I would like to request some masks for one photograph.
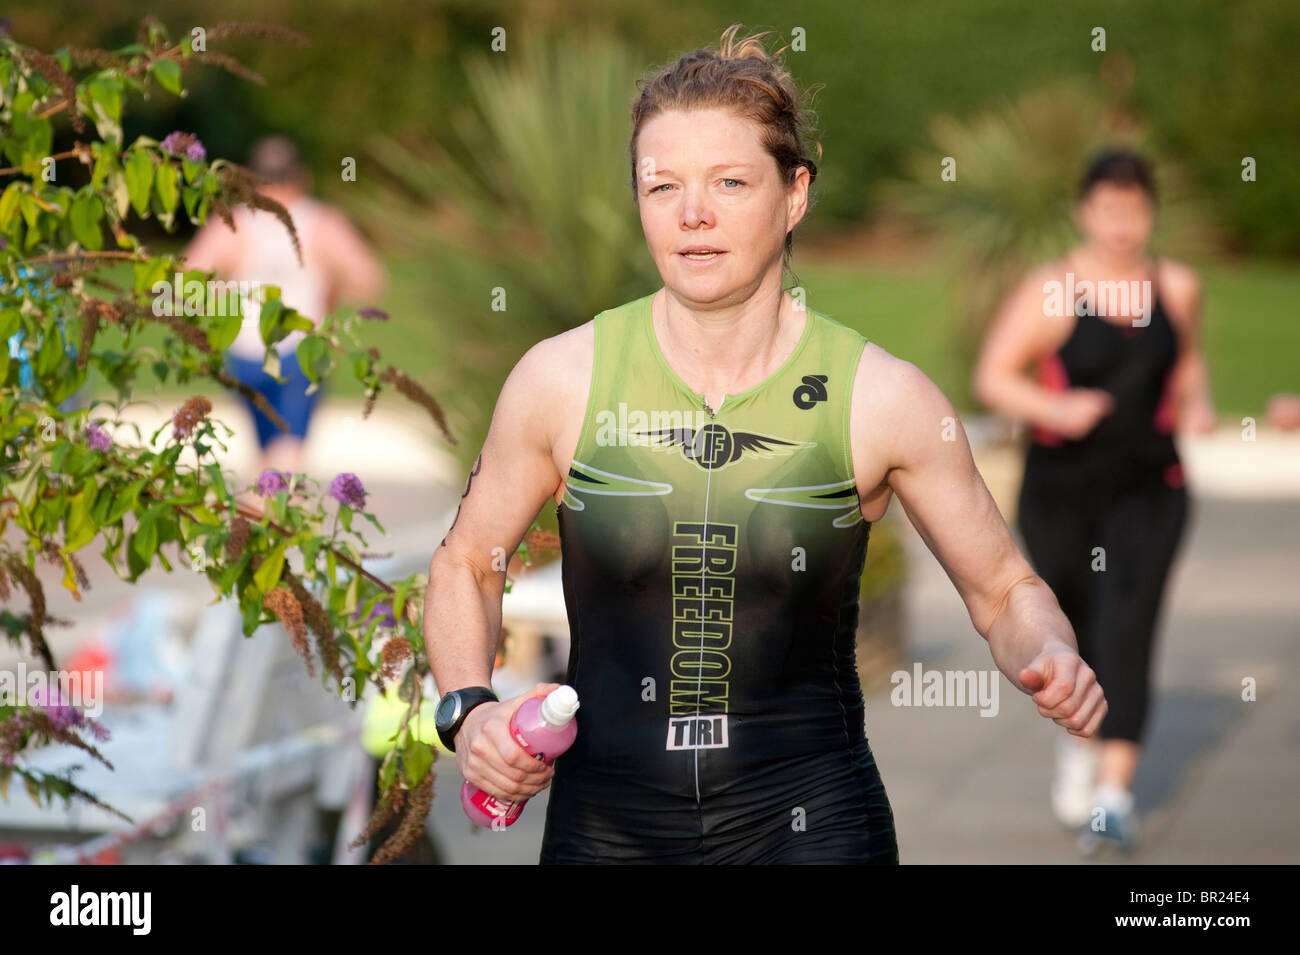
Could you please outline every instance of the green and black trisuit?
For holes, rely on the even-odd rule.
[[[651,326],[651,295],[599,314],[595,320],[594,366],[584,421],[558,514],[571,647],[566,679],[581,699],[577,741],[555,764],[540,862],[897,862],[897,848],[890,806],[864,732],[865,708],[854,661],[859,587],[870,527],[861,516],[850,451],[849,418],[853,381],[865,338],[811,308],[794,352],[769,379],[711,408],[668,367]]]

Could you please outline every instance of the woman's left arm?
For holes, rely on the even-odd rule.
[[[1161,287],[1171,292],[1165,299],[1173,306],[1167,310],[1178,338],[1178,358],[1172,373],[1178,429],[1199,433],[1211,432],[1218,422],[1211,394],[1208,369],[1202,347],[1202,286],[1194,270],[1180,263],[1168,263]]]
[[[961,595],[975,628],[987,641],[998,669],[1020,690],[1032,696],[1041,713],[1077,736],[1092,736],[1108,709],[1093,669],[1079,657],[1074,632],[1051,589],[1034,571],[1016,545],[1006,523],[974,463],[965,432],[946,396],[927,376],[910,363],[888,357],[873,380],[866,406],[873,409],[860,437],[888,455],[885,481],[902,502],[908,517]]]

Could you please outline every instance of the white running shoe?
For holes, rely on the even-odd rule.
[[[1099,747],[1065,734],[1057,740],[1056,766],[1051,788],[1051,803],[1054,814],[1067,827],[1076,828],[1088,822],[1094,804],[1093,793],[1099,759]]]
[[[1137,846],[1138,824],[1133,793],[1111,784],[1099,784],[1093,794],[1094,818],[1079,828],[1078,849],[1086,855],[1094,855],[1106,845],[1110,845],[1129,855]]]

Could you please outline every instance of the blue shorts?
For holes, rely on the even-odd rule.
[[[300,367],[293,351],[281,356],[281,376],[287,380],[283,385],[262,370],[261,359],[239,357],[228,352],[226,356],[227,368],[233,377],[262,393],[270,404],[285,421],[289,429],[288,434],[301,439],[305,438],[312,413],[321,393],[319,389],[309,396],[305,393],[310,384]],[[264,450],[275,437],[286,434],[248,398],[239,396],[255,420],[259,444]]]

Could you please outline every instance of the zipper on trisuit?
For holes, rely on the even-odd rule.
[[[711,469],[707,469],[706,474],[706,485],[703,522],[705,540],[708,536],[708,515],[709,493],[711,486]],[[693,752],[694,760],[696,799],[698,808],[701,802],[699,783],[699,751],[697,747]],[[700,715],[698,699],[698,691],[702,683],[703,634],[701,634],[701,665],[697,672],[697,704],[696,717]],[[702,396],[702,406],[709,414],[711,419],[716,419],[716,410],[708,405],[707,396]],[[704,615],[703,578],[704,571],[702,567],[701,574],[701,619]],[[723,393],[717,410],[721,409],[726,397]]]

